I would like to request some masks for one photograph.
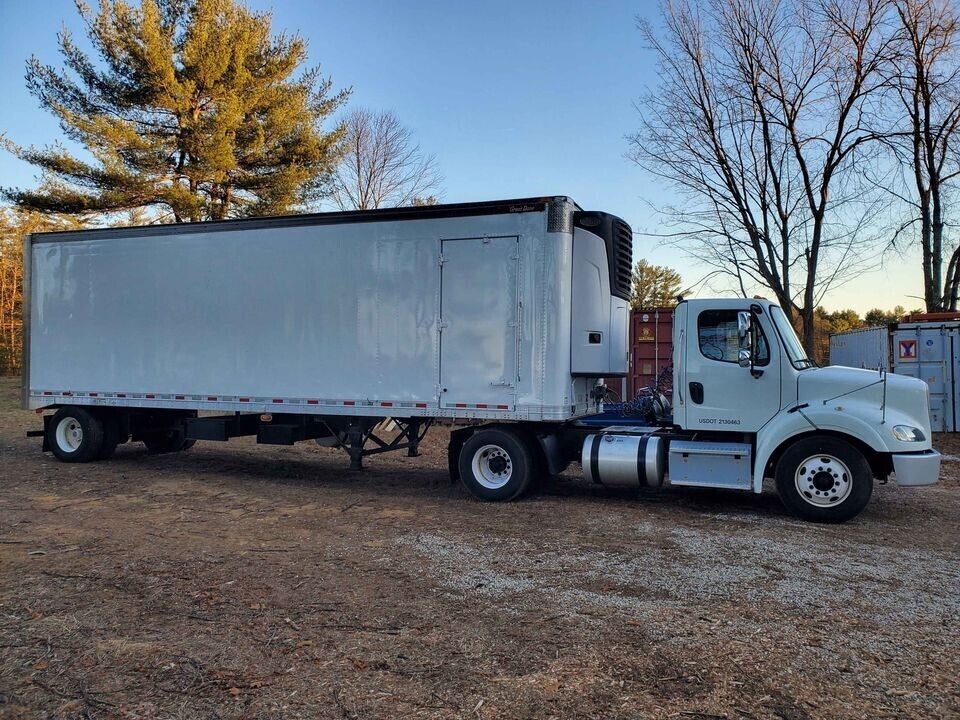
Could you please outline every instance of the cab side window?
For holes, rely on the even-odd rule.
[[[739,344],[737,310],[705,310],[698,317],[698,339],[700,351],[705,358],[723,362],[737,363]],[[752,340],[755,344],[755,365],[762,366],[768,364],[770,355],[767,340],[761,327],[755,323],[754,330],[756,337]]]

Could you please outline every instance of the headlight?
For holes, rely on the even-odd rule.
[[[925,436],[921,429],[912,426],[902,425],[897,425],[892,428],[892,432],[895,438],[902,442],[919,442],[925,440]]]

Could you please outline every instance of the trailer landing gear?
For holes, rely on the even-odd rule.
[[[362,457],[406,448],[408,457],[419,457],[419,445],[433,421],[413,419],[391,419],[387,421],[392,423],[399,429],[399,433],[392,440],[385,440],[377,435],[377,429],[381,427],[385,421],[380,418],[360,418],[343,428],[339,428],[328,425],[331,432],[335,437],[339,446],[347,452],[350,458],[350,470],[363,470]],[[376,447],[365,447],[370,442]]]

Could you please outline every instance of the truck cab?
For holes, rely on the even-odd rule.
[[[809,358],[782,308],[765,299],[693,299],[679,303],[674,317],[672,414],[665,413],[646,427],[609,428],[584,440],[581,459],[586,476],[603,483],[604,473],[623,484],[624,457],[637,452],[637,484],[659,486],[666,478],[672,484],[762,491],[764,478],[772,477],[787,508],[802,518],[824,522],[841,522],[858,515],[870,499],[875,478],[885,482],[892,473],[899,486],[921,486],[937,482],[941,457],[931,446],[928,386],[921,380],[882,372],[840,367],[819,367]]]

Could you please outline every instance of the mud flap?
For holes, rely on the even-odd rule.
[[[473,428],[464,428],[455,430],[450,433],[450,438],[448,446],[448,467],[451,483],[460,480],[459,463],[460,454],[464,444],[473,432]]]

